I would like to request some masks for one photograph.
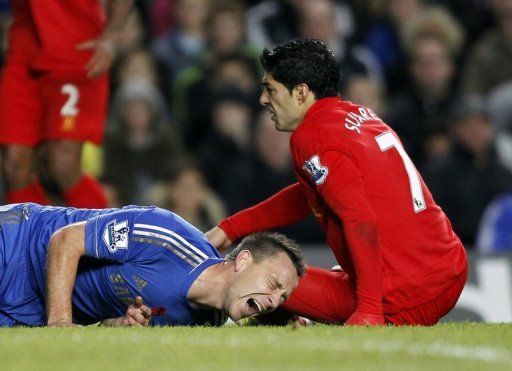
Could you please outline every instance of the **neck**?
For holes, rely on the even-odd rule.
[[[205,269],[197,278],[193,283],[188,291],[187,298],[191,304],[201,307],[213,308],[222,310],[225,306],[225,294],[227,291],[228,281],[229,283],[230,262],[224,262],[210,266]]]

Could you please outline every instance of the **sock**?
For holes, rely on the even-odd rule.
[[[6,191],[5,194],[5,201],[7,204],[14,203],[32,202],[37,203],[43,205],[48,205],[50,202],[43,187],[38,179],[32,183],[20,189],[16,190]]]
[[[74,185],[67,189],[65,191],[63,195],[65,203],[68,206],[80,208],[107,208],[108,204],[102,188],[99,182],[91,176],[84,174]]]
[[[339,324],[344,322],[356,309],[356,299],[355,288],[351,283],[347,274],[341,271],[330,271],[310,266],[308,266],[305,275],[299,281],[299,285],[288,300],[283,303],[279,308],[283,309],[318,322]]]

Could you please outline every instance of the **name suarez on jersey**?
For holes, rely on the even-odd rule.
[[[381,121],[380,119],[372,110],[367,108],[358,107],[359,114],[353,112],[349,112],[346,117],[344,126],[349,130],[356,131],[359,135],[361,132],[361,127],[366,121],[373,120]]]

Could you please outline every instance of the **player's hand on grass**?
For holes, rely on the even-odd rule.
[[[151,310],[148,306],[144,305],[142,297],[137,296],[134,302],[128,307],[124,316],[116,318],[102,320],[100,324],[101,326],[116,327],[143,327],[148,326],[151,318]]]
[[[113,63],[115,58],[115,47],[117,35],[113,32],[105,31],[99,38],[86,41],[77,45],[77,48],[81,50],[90,50],[94,53],[85,66],[87,73],[87,77],[92,78],[98,77],[104,74],[109,70]]]
[[[127,308],[125,316],[121,318],[123,318],[122,326],[127,326],[142,327],[148,326],[151,318],[151,308],[143,304],[143,300],[141,296],[137,296],[134,302]]]
[[[205,235],[209,241],[218,251],[222,252],[229,248],[232,244],[232,241],[228,239],[227,235],[226,234],[220,227],[216,226],[206,233]]]
[[[381,326],[385,325],[384,316],[380,314],[372,314],[355,311],[349,318],[345,323],[346,326]]]

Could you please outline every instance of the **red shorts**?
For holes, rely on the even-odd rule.
[[[61,74],[53,73],[35,74],[22,64],[7,63],[4,67],[0,87],[0,144],[14,144],[30,146],[36,146],[43,141],[50,140],[68,139],[80,141],[90,141],[98,144],[102,143],[108,99],[108,77],[89,79],[82,73],[71,73]]]
[[[344,271],[329,271],[309,266],[306,274],[300,281],[298,287],[283,305],[283,309],[319,322],[332,323],[344,323],[356,309],[356,296],[354,283]],[[455,305],[466,282],[466,271],[448,285],[446,290],[434,299],[424,304],[395,313],[384,315],[386,323],[401,325],[421,325],[428,326],[436,324],[440,318],[448,313]]]

